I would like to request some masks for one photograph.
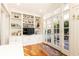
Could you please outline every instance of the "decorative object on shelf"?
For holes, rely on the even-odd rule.
[[[12,36],[21,36],[21,31],[14,31],[13,33],[12,31]]]
[[[41,21],[40,17],[35,16],[35,34],[40,34],[40,19]]]
[[[35,17],[37,23],[38,22],[40,21],[40,17],[35,16],[37,17]]]
[[[36,28],[39,28],[40,26],[39,21],[36,26]]]
[[[20,13],[12,12],[11,15],[12,17],[11,18],[15,20],[18,19],[16,20],[21,20],[21,14]]]
[[[21,25],[17,24],[13,24],[13,22],[11,25],[12,29],[21,29]]]

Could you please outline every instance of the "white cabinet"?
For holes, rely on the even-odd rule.
[[[70,43],[70,39],[71,41],[70,36],[71,36],[70,31],[71,33],[70,28],[71,30],[70,25],[71,25],[70,22],[70,5],[68,4],[66,5],[65,5],[63,9],[61,10],[63,10],[62,17],[62,23],[63,21],[62,26],[63,24],[62,29],[62,50],[61,50],[64,54],[69,55],[70,55],[71,50],[70,52],[70,45],[71,47]],[[67,9],[64,8],[68,7],[67,8]],[[64,9],[65,9],[65,10],[64,11]]]
[[[79,57],[79,50],[78,52],[79,48],[79,26],[78,28],[79,24],[79,5],[77,5],[74,7],[73,8],[74,4],[71,4],[70,14],[72,15],[70,16],[71,22],[70,20],[71,27],[70,25],[71,29],[71,31],[70,35],[71,33],[70,40],[71,38],[70,42],[71,48],[70,46],[71,54],[72,55],[78,55]]]
[[[18,44],[22,44],[22,42],[23,38],[20,36],[11,36],[9,42],[9,44],[15,44],[13,45]]]

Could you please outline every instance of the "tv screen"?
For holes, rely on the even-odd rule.
[[[34,34],[34,28],[23,28],[23,35],[30,35]]]

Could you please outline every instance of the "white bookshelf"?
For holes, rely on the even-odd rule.
[[[10,19],[10,35],[13,36],[23,36],[23,28],[34,28],[34,34],[41,34],[41,17],[27,14],[24,14],[16,12],[11,12]]]

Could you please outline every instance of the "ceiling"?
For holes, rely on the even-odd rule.
[[[61,7],[63,5],[60,3],[8,3],[6,4],[5,4],[8,9],[8,10],[12,11],[16,11],[26,13],[28,13],[40,15],[42,16],[48,13],[51,13],[52,12],[57,8]]]

